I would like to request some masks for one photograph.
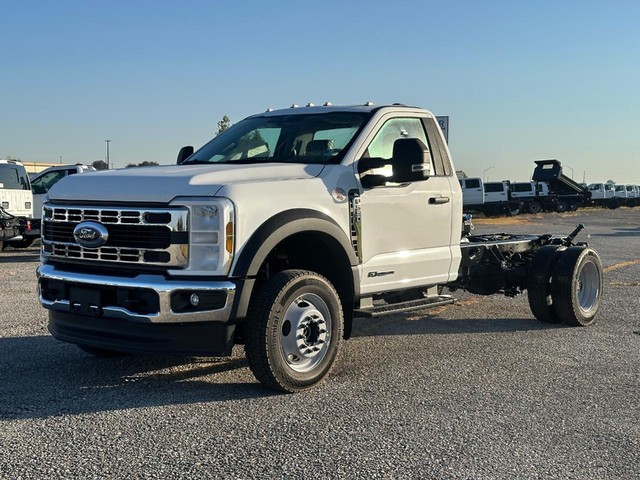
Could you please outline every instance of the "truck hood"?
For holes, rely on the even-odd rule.
[[[214,196],[222,187],[232,184],[243,184],[269,181],[306,179],[318,176],[325,166],[321,165],[271,163],[265,164],[231,165],[180,165],[130,168],[93,172],[69,176],[54,185],[48,193],[50,201],[123,202],[166,203],[179,196]]]

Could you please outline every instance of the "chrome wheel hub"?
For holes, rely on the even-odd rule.
[[[597,304],[600,288],[600,280],[598,270],[595,264],[587,262],[580,271],[576,287],[576,295],[579,308],[584,312],[589,312]]]
[[[285,313],[281,331],[281,352],[288,365],[297,372],[307,372],[312,370],[320,364],[326,355],[331,339],[330,335],[332,324],[329,308],[322,298],[314,294],[303,294],[295,299],[289,306]]]

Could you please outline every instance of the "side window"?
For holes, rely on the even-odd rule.
[[[503,192],[504,190],[504,184],[502,183],[485,183],[485,192],[490,193]]]
[[[425,145],[429,145],[421,120],[417,118],[393,118],[384,123],[371,142],[364,156],[375,158],[391,159],[393,154],[393,147],[396,140],[403,138],[419,138]],[[375,174],[390,176],[392,175],[392,170],[390,165],[374,170]]]
[[[466,188],[480,188],[480,183],[478,179],[467,179],[466,182]]]
[[[370,157],[374,157],[388,159],[392,158],[394,142],[398,139],[403,138],[419,138],[425,145],[429,145],[420,119],[414,118],[394,118],[385,123],[378,132],[368,147],[368,153]]]
[[[20,190],[25,189],[24,185],[28,184],[25,177],[26,173],[23,175],[16,166],[10,165],[2,165],[0,168],[0,188],[7,189]]]
[[[433,118],[423,118],[422,121],[427,133],[433,161],[433,171],[436,176],[451,176],[454,174],[444,141],[441,135],[441,131],[437,121]]]
[[[57,171],[49,172],[32,181],[31,187],[34,194],[46,194],[53,185],[66,176],[66,172],[63,170],[59,170]]]

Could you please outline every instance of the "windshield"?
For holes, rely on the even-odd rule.
[[[206,163],[251,163],[284,162],[312,164],[335,164],[340,163],[356,135],[369,117],[370,113],[332,112],[320,114],[296,114],[276,116],[256,116],[245,119],[216,137],[186,160],[183,164]]]

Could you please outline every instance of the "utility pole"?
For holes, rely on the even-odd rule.
[[[111,141],[112,140],[105,140],[106,144],[106,163],[107,169],[110,169],[110,158],[109,145]]]
[[[488,179],[487,172],[496,167],[491,166],[491,167],[486,168],[483,172],[484,181],[486,182]]]

